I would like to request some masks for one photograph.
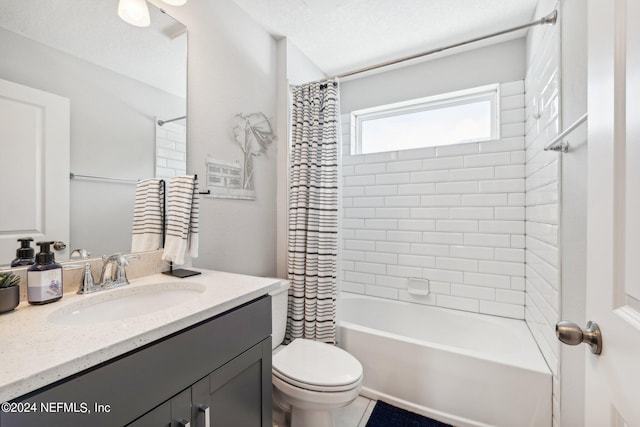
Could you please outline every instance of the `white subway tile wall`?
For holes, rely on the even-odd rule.
[[[165,179],[186,174],[186,127],[178,123],[167,123],[160,127],[156,122],[156,177]]]
[[[525,111],[524,80],[501,85],[501,139],[494,141],[362,155],[350,155],[350,114],[343,114],[342,211],[340,285],[342,290],[393,299],[521,319],[525,316],[524,274],[525,211]],[[430,280],[430,296],[416,296],[406,292],[410,276]]]
[[[559,225],[559,154],[551,151],[545,152],[542,148],[559,133],[559,56],[559,29],[555,26],[535,28],[536,44],[530,47],[534,55],[529,63],[525,80],[526,94],[526,197],[525,206],[526,240],[520,247],[525,247],[526,269],[526,284],[525,319],[553,374],[553,426],[559,425],[560,404],[559,381],[559,363],[560,345],[555,335],[555,325],[559,319],[560,291],[560,262],[558,241]]]

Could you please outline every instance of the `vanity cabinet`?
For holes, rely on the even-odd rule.
[[[271,341],[263,343],[264,348],[254,347],[228,363],[197,383],[192,388],[192,399],[194,404],[192,408],[192,426],[205,426],[205,420],[208,415],[211,426],[229,427],[234,426],[241,427],[248,426],[271,425],[271,376],[270,359],[268,371],[262,368],[265,358],[265,352],[271,353]],[[268,384],[268,396],[266,396],[260,386],[267,381]],[[268,423],[261,423],[264,418],[268,418]],[[255,408],[263,408],[257,412]],[[208,407],[208,412],[203,409]]]
[[[34,405],[37,411],[29,413],[0,413],[0,427],[26,426],[115,426],[154,427],[165,426],[178,427],[188,422],[191,427],[210,425],[214,426],[271,427],[271,298],[265,296],[220,315],[158,340],[126,354],[13,401]],[[209,416],[209,424],[205,423],[205,416]]]
[[[190,417],[191,411],[191,390],[188,389],[175,396],[169,401],[165,402],[127,426],[130,427],[179,427],[187,425],[195,426]],[[200,424],[204,426],[206,424]]]
[[[131,427],[166,427],[172,425],[171,420],[171,402],[166,402],[141,417],[129,425]],[[178,416],[180,414],[175,414]]]

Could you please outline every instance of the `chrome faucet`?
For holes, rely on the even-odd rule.
[[[105,289],[122,286],[130,283],[129,282],[126,273],[126,268],[129,264],[129,260],[138,259],[140,256],[134,255],[125,256],[121,253],[117,253],[109,256],[105,255],[102,257],[103,263],[100,279],[99,286]]]

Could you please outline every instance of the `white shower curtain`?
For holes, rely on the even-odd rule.
[[[296,338],[306,338],[328,343],[335,343],[337,234],[338,228],[338,152],[340,138],[339,129],[339,83],[335,80],[321,83],[317,82],[292,87],[292,128],[290,168],[288,257],[288,277],[291,282],[289,294],[288,317],[285,342],[289,342]]]

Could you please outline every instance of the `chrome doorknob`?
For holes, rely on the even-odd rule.
[[[577,324],[567,321],[561,321],[557,323],[555,328],[558,339],[562,342],[569,345],[577,345],[583,343],[588,344],[592,353],[599,355],[602,350],[602,335],[599,327],[596,322],[588,321],[585,329],[580,328]]]

